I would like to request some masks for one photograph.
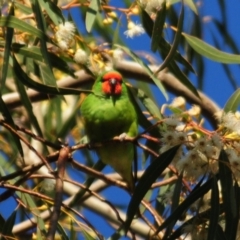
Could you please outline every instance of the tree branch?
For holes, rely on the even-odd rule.
[[[214,102],[210,98],[200,91],[198,91],[201,98],[201,100],[190,91],[173,75],[166,70],[162,70],[157,76],[162,82],[168,91],[173,93],[179,96],[180,95],[186,97],[187,101],[193,104],[198,104],[202,109],[203,115],[208,119],[212,126],[217,127],[217,121],[214,114],[220,110],[219,106]],[[116,64],[115,68],[122,73],[124,77],[129,78],[134,78],[134,79],[148,82],[153,83],[149,76],[140,65],[134,62],[128,61],[123,61]],[[59,87],[83,88],[83,87],[90,86],[94,79],[88,74],[85,71],[81,70],[75,73],[76,79],[69,76],[63,78],[57,82]],[[22,105],[19,94],[17,93],[4,94],[3,98],[4,102],[8,105],[9,108],[13,108],[18,107]],[[53,95],[44,94],[31,89],[28,89],[27,92],[28,96],[32,102],[40,101],[54,97]],[[151,68],[154,72],[157,68],[157,66],[151,66]]]

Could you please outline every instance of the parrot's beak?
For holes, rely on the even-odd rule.
[[[117,81],[115,78],[111,78],[110,81],[111,86],[114,87],[116,85]]]

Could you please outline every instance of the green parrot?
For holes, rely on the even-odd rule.
[[[107,71],[99,76],[93,86],[92,91],[84,100],[81,106],[81,112],[84,123],[86,135],[88,136],[90,143],[99,142],[103,142],[103,146],[96,149],[98,155],[103,163],[108,164],[118,173],[122,176],[123,179],[127,182],[130,189],[134,188],[132,172],[132,164],[134,157],[134,145],[130,142],[108,142],[104,143],[105,140],[109,140],[117,136],[124,139],[126,137],[124,136],[133,137],[137,136],[138,130],[137,115],[134,107],[130,100],[126,84],[124,82],[120,73],[116,71]]]

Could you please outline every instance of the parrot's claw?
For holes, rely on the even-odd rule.
[[[125,133],[123,133],[119,135],[119,140],[121,141],[125,140],[128,135]]]

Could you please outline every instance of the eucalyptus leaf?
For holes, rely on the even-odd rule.
[[[8,237],[13,236],[12,231],[12,229],[14,225],[16,218],[17,211],[15,210],[14,210],[4,224],[1,232],[1,235],[10,236]]]
[[[186,34],[187,33],[182,33],[182,34],[185,38],[191,47],[197,52],[201,55],[206,57],[214,61],[229,64],[239,64],[240,62],[240,55],[227,53],[219,50],[208,44],[202,40],[196,37]]]
[[[47,37],[43,32],[27,23],[13,16],[10,16],[6,17],[2,16],[0,19],[0,27],[7,27],[19,30],[23,32],[26,32],[41,39],[45,39],[46,42],[47,38]]]
[[[149,75],[153,81],[162,93],[166,99],[167,100],[168,100],[168,96],[166,91],[160,80],[155,76],[151,70],[136,54],[126,47],[116,44],[115,45],[115,46],[121,49],[125,52],[138,63],[142,66]]]
[[[75,89],[65,88],[58,88],[42,84],[37,82],[33,80],[23,71],[21,67],[17,61],[15,57],[13,57],[13,66],[16,74],[18,74],[19,78],[24,85],[37,91],[46,94],[62,95],[67,94],[79,94],[83,92],[89,93],[92,91],[79,89],[80,90]]]
[[[1,85],[1,91],[3,90],[5,86],[5,82],[7,77],[9,61],[10,51],[13,37],[14,29],[9,27],[7,27],[6,31],[7,31],[6,35],[4,51],[3,62],[1,69],[2,68]],[[14,16],[14,6],[15,5],[11,4],[8,17],[13,16]]]
[[[98,0],[91,0],[91,1],[87,10],[85,24],[86,24],[86,28],[88,32],[91,32],[93,25],[100,10],[100,1]]]
[[[240,89],[237,89],[231,96],[227,101],[223,109],[225,113],[230,112],[236,112],[240,104]]]
[[[128,230],[130,226],[135,214],[137,213],[138,207],[145,194],[146,194],[150,187],[156,180],[167,167],[171,162],[177,152],[179,146],[175,146],[165,152],[155,159],[145,171],[141,178],[140,178],[138,183],[135,189],[132,197],[128,206],[127,213],[127,218],[124,225],[126,231],[127,230]]]
[[[160,10],[157,11],[156,19],[155,20],[153,29],[152,34],[151,48],[153,52],[156,52],[157,49],[159,44],[159,41],[162,37],[165,21],[166,15],[166,10],[167,10],[166,6],[166,2],[164,0],[163,3],[162,2]]]
[[[56,26],[57,25],[60,23],[65,21],[61,10],[57,5],[52,2],[54,1],[48,0],[39,0],[39,1],[41,5],[46,11],[48,15]]]

